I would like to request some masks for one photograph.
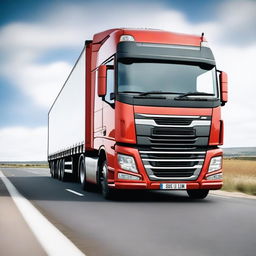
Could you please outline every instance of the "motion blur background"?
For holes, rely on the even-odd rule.
[[[223,117],[225,121],[225,147],[256,147],[256,102],[255,98],[256,90],[255,62],[256,56],[256,0],[197,0],[193,1],[179,0],[169,1],[165,0],[119,1],[87,1],[77,0],[69,1],[5,0],[1,0],[0,5],[0,148],[0,161],[45,161],[47,157],[47,113],[81,51],[85,40],[92,39],[93,34],[113,27],[154,28],[177,32],[200,35],[203,31],[214,53],[218,68],[229,73],[229,102],[223,109]]]

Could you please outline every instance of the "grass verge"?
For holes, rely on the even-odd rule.
[[[222,190],[229,191],[237,191],[245,193],[252,195],[256,195],[256,162],[255,160],[233,159],[224,159],[223,166],[224,180],[224,184]]]
[[[4,168],[13,168],[11,167],[16,168],[49,168],[48,164],[18,164],[12,163],[14,164],[0,164],[0,169],[1,167]]]

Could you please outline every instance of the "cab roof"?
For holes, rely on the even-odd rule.
[[[205,37],[203,36],[185,34],[154,29],[146,29],[118,28],[114,28],[95,34],[93,38],[93,43],[96,44],[102,44],[107,38],[112,36],[119,37],[120,39],[121,35],[129,35],[133,36],[136,42],[152,43],[167,44],[174,44],[185,45],[200,46],[201,41],[206,41]]]

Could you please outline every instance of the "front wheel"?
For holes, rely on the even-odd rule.
[[[105,199],[111,199],[113,196],[113,189],[111,189],[108,185],[108,168],[107,163],[108,162],[104,161],[101,168],[102,168],[101,177],[101,186],[102,194]]]
[[[193,190],[187,190],[188,196],[192,199],[202,199],[206,198],[209,192],[209,190],[203,189],[195,189]]]

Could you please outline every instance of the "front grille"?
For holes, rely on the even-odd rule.
[[[191,118],[185,118],[187,119],[181,118],[173,118],[175,117],[169,118],[161,118],[155,117],[154,120],[157,123],[155,124],[164,125],[190,125],[192,123],[193,119]]]
[[[173,115],[139,114],[135,114],[135,118],[137,138],[137,142],[142,160],[150,180],[196,180],[200,174],[206,154],[204,150],[208,144],[211,121],[211,116],[179,116]]]
[[[202,168],[205,157],[206,151],[191,151],[187,152],[183,151],[148,151],[150,150],[145,151],[141,150],[140,155],[150,180],[193,180],[197,179],[198,175],[199,175]]]
[[[152,132],[152,136],[161,136],[174,137],[181,136],[190,137],[194,137],[195,135],[195,131],[194,129],[182,128],[176,129],[178,128],[153,128]]]
[[[169,149],[178,149],[184,147],[186,147],[191,149],[199,147],[207,146],[208,142],[211,120],[211,116],[187,116],[155,115],[139,114],[135,114],[135,118],[137,137],[137,143],[141,146],[146,145],[149,147],[156,149],[160,149],[164,148]]]

